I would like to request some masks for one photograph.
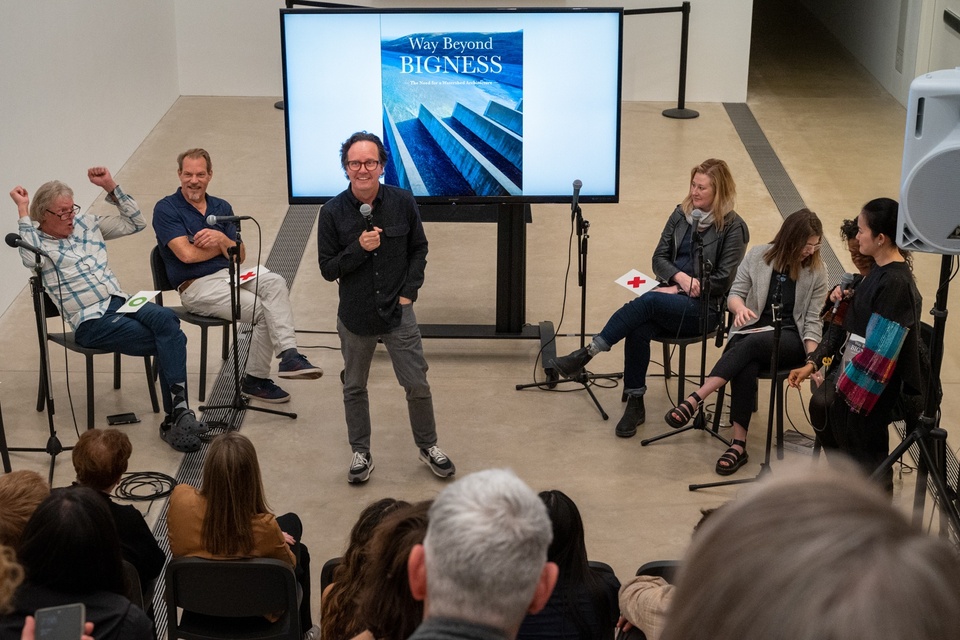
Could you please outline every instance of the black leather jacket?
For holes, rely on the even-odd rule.
[[[749,238],[749,231],[746,223],[734,210],[726,215],[723,230],[718,234],[716,226],[712,224],[703,234],[704,259],[710,266],[710,303],[722,302],[733,283],[738,267],[745,254]],[[685,235],[690,233],[691,226],[687,221],[680,204],[670,216],[662,232],[660,240],[653,254],[652,264],[655,277],[662,282],[669,283],[674,275],[680,271],[674,264],[679,246]],[[695,276],[699,277],[699,261],[695,261]]]

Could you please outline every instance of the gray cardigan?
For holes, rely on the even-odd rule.
[[[796,297],[793,310],[793,318],[803,340],[810,340],[819,343],[821,339],[822,325],[819,314],[829,289],[826,269],[821,262],[818,269],[802,268],[796,286]],[[760,316],[762,307],[767,299],[773,268],[763,260],[763,256],[770,248],[772,244],[763,244],[749,249],[739,266],[728,298],[739,297],[751,311]],[[746,324],[742,329],[756,322],[755,318]]]

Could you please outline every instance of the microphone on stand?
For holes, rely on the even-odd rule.
[[[571,206],[571,211],[575,213],[578,207],[579,195],[582,186],[582,181],[576,178],[573,182],[573,194]]]
[[[45,251],[28,243],[22,239],[20,235],[16,233],[10,233],[5,236],[5,241],[7,245],[13,248],[22,248],[44,257],[50,258],[49,254]]]
[[[211,214],[206,217],[206,223],[211,226],[214,226],[221,223],[234,222],[245,220],[252,220],[252,216],[217,216]]]
[[[840,283],[838,285],[841,290],[840,298],[834,302],[831,313],[836,314],[839,306],[844,299],[843,293],[849,289],[855,278],[854,274],[844,273],[841,277]]]
[[[373,231],[374,229],[372,218],[372,206],[366,203],[362,203],[360,207],[360,213],[364,220],[366,225],[366,231]]]

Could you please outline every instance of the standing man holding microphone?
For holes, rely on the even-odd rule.
[[[349,187],[326,203],[319,212],[318,251],[321,274],[328,281],[339,280],[338,330],[344,362],[344,406],[349,439],[353,455],[348,474],[348,483],[362,483],[368,480],[374,468],[370,447],[371,429],[367,383],[371,361],[379,339],[387,347],[398,380],[405,390],[410,423],[419,457],[437,476],[445,478],[455,474],[455,466],[438,446],[431,391],[426,376],[428,366],[423,354],[421,335],[412,307],[423,281],[428,245],[415,199],[411,193],[397,187],[379,183],[388,156],[379,136],[359,131],[350,136],[340,148],[341,164],[350,183]]]

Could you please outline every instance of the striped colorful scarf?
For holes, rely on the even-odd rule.
[[[874,312],[871,317],[866,332],[866,340],[863,350],[847,364],[837,383],[837,389],[853,412],[868,415],[887,385],[894,372],[899,354],[909,329]]]

